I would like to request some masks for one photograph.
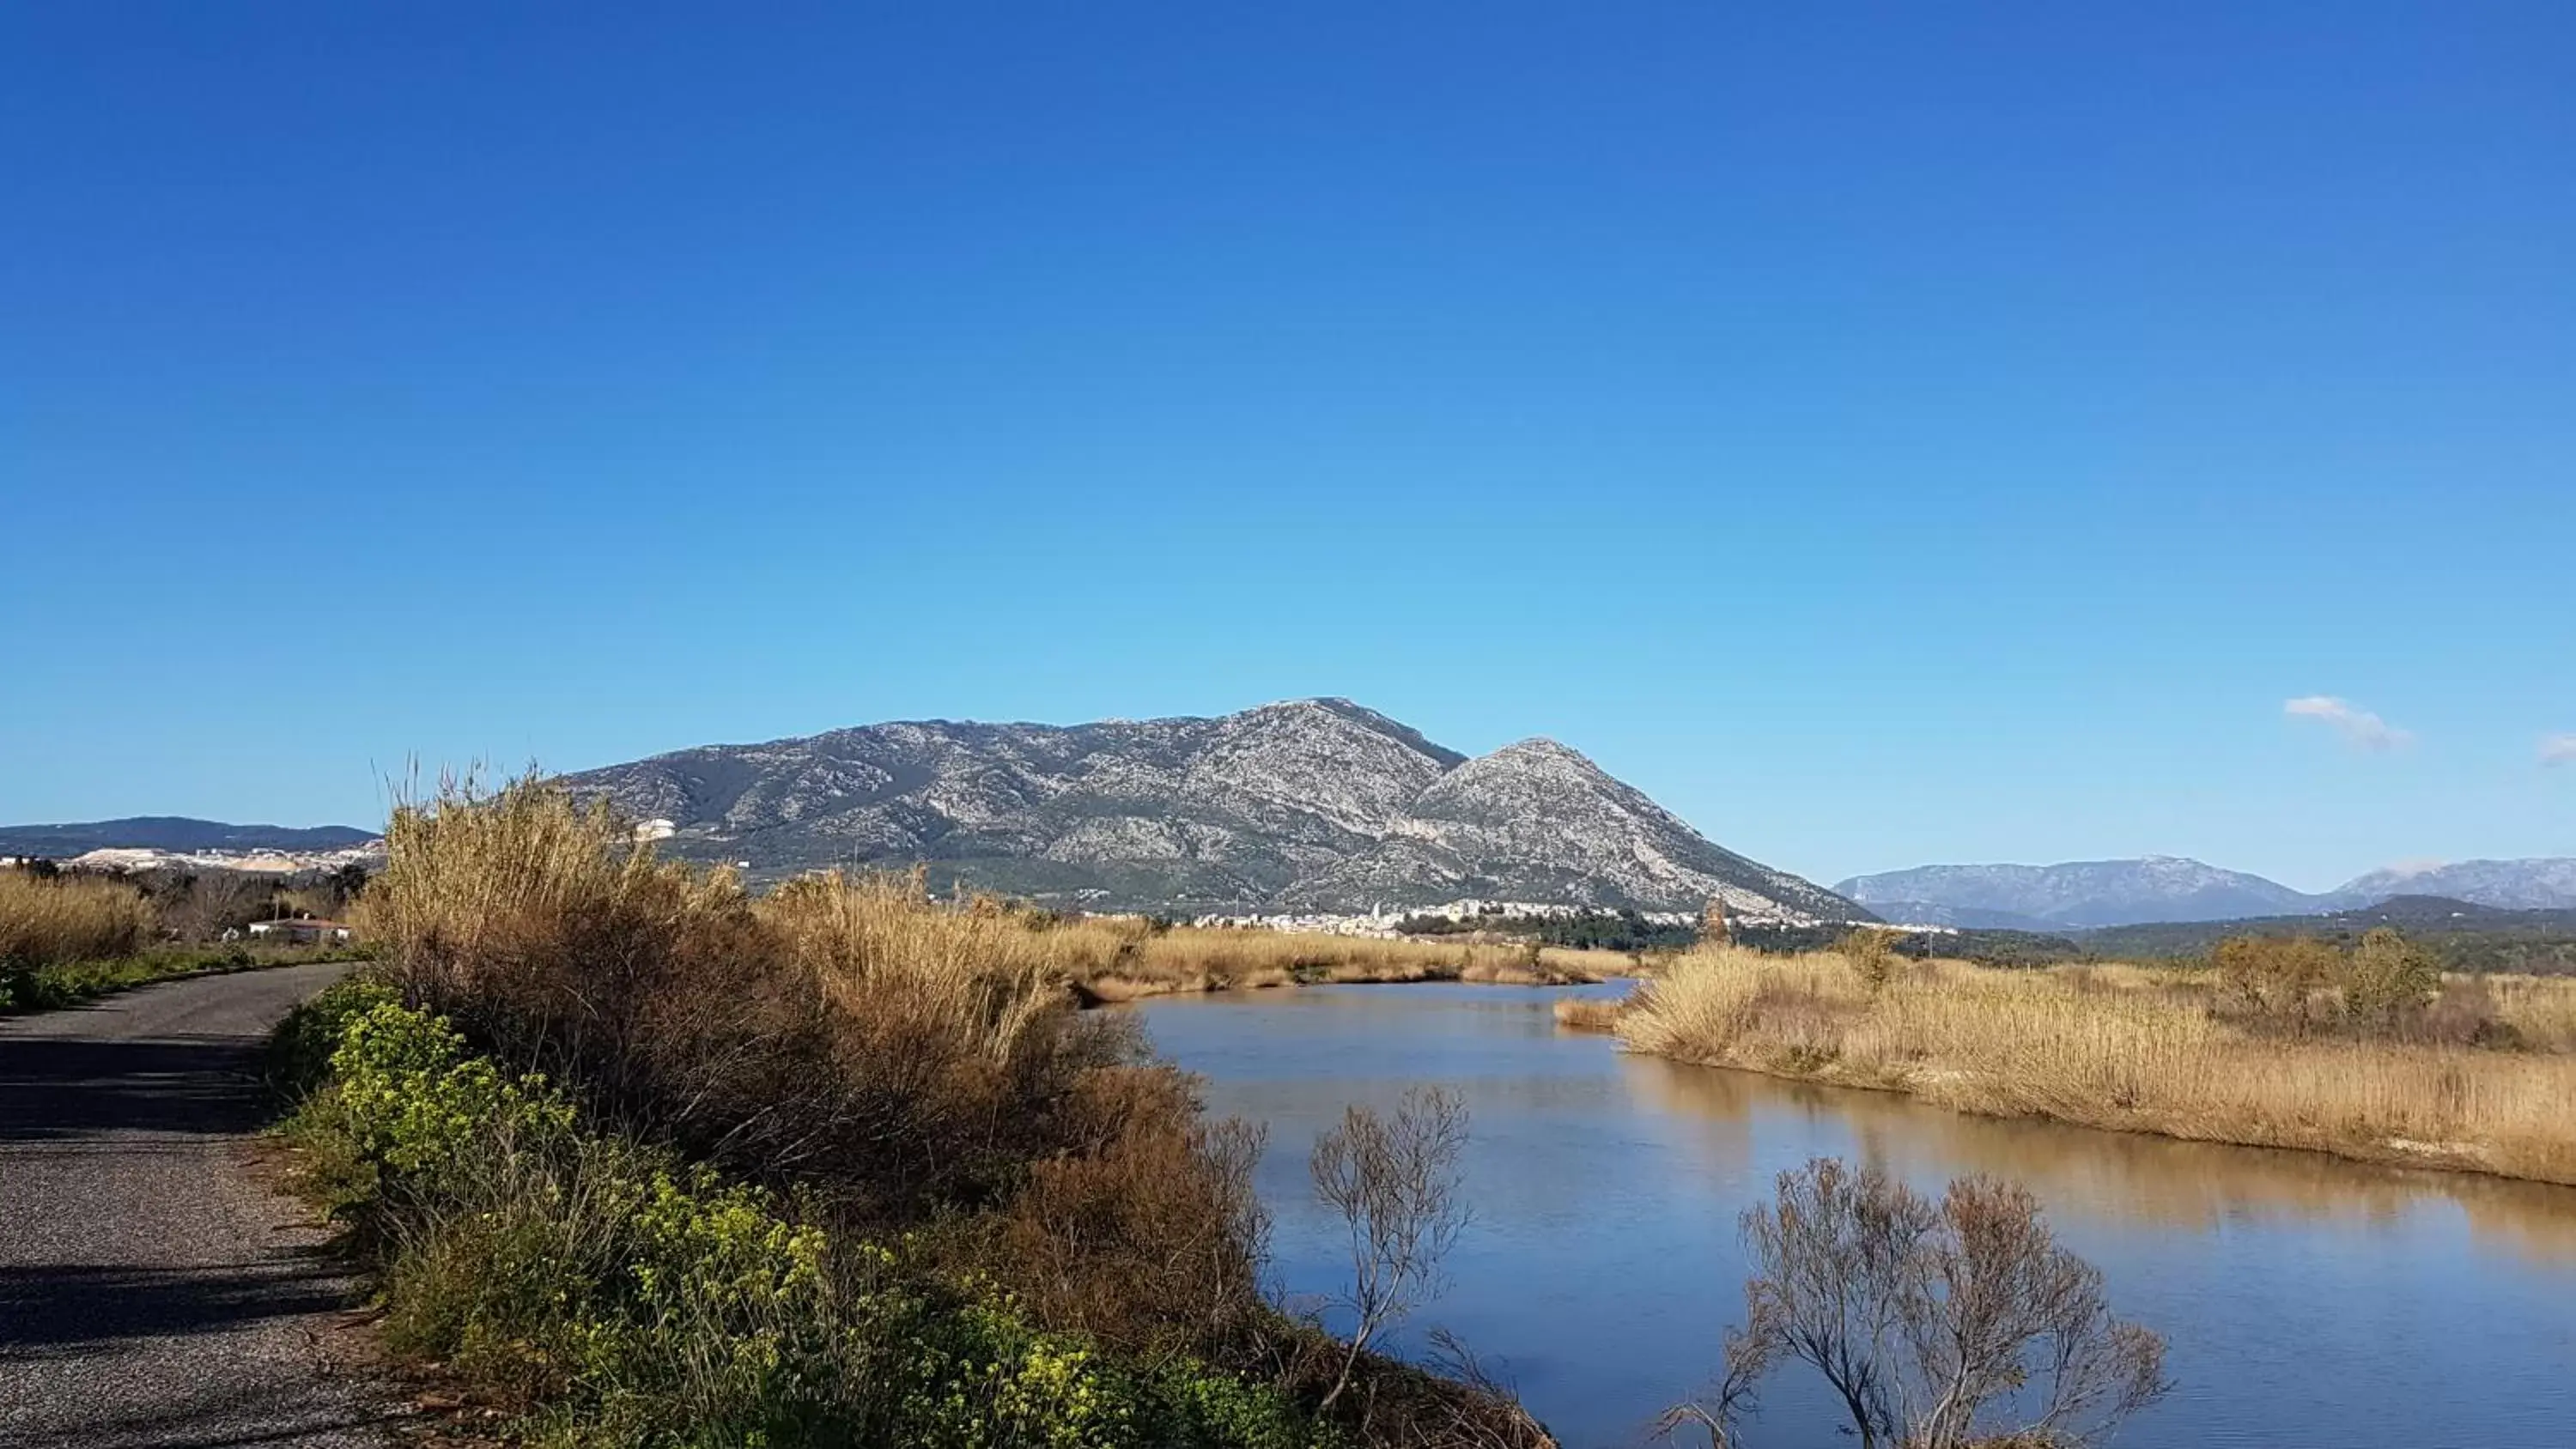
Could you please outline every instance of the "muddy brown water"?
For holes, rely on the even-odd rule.
[[[1271,1142],[1260,1171],[1281,1287],[1294,1298],[1327,1292],[1345,1259],[1338,1226],[1313,1205],[1304,1152],[1350,1101],[1389,1105],[1415,1084],[1462,1093],[1475,1121],[1465,1175],[1475,1218],[1449,1262],[1451,1284],[1401,1341],[1417,1353],[1429,1325],[1453,1329],[1573,1446],[1638,1444],[1658,1411],[1706,1382],[1724,1329],[1741,1320],[1745,1264],[1735,1224],[1781,1172],[1819,1155],[1879,1163],[1926,1191],[1972,1171],[2020,1180],[2043,1200],[2062,1240],[2103,1269],[2115,1310],[2166,1335],[2175,1393],[2126,1428],[2118,1443],[2155,1449],[2272,1446],[2576,1445],[2576,1189],[1957,1114],[1886,1094],[1825,1088],[1620,1054],[1608,1038],[1562,1031],[1550,1015],[1559,990],[1446,985],[1337,987],[1153,1000],[1133,1006],[1163,1054],[1205,1077],[1209,1110],[1267,1123]],[[1771,1381],[1749,1443],[1791,1449],[1846,1444],[1813,1377],[1794,1367]]]

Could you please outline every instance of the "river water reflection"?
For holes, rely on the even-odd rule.
[[[1636,1443],[1658,1410],[1704,1382],[1742,1306],[1737,1214],[1769,1193],[1774,1174],[1822,1154],[1881,1164],[1928,1192],[1970,1171],[2018,1179],[2042,1197],[2063,1240],[2103,1269],[2116,1310],[2166,1334],[2178,1390],[2120,1437],[2139,1446],[2576,1444],[2576,1190],[2346,1163],[2312,1154],[2233,1148],[1952,1114],[1884,1094],[1829,1089],[1619,1054],[1607,1038],[1562,1032],[1549,1014],[1559,991],[1426,984],[1327,988],[1148,1001],[1135,1007],[1162,1053],[1207,1078],[1210,1111],[1269,1124],[1260,1188],[1274,1215],[1277,1271],[1291,1295],[1323,1291],[1339,1266],[1335,1229],[1311,1204],[1304,1150],[1350,1101],[1387,1105],[1417,1083],[1459,1090],[1475,1116],[1467,1174],[1476,1220],[1450,1261],[1453,1286],[1419,1321],[1448,1326],[1517,1383],[1526,1401],[1574,1447]],[[1767,1392],[1753,1443],[1790,1449],[1843,1443],[1809,1377],[1791,1369]]]

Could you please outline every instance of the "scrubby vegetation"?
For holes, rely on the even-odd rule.
[[[2444,1166],[2576,1183],[2576,1031],[2576,983],[2540,978],[2444,977],[2414,945],[2392,932],[2368,935],[2347,951],[2319,942],[2257,940],[2221,948],[2218,969],[2080,965],[2040,970],[1999,970],[1943,961],[1874,963],[1837,951],[1785,957],[1720,946],[1687,953],[1635,992],[1616,1029],[1629,1048],[1686,1060],[1916,1094],[1961,1109],[2225,1142],[2322,1150],[2360,1158]]]
[[[2223,939],[2234,937],[2314,937],[2347,949],[2375,928],[2401,928],[2416,947],[2432,956],[2444,972],[2540,975],[2576,975],[2576,910],[2504,910],[2438,897],[2398,896],[2370,907],[2319,917],[2296,917],[2213,923],[2161,923],[2108,928],[2084,934],[2080,948],[2059,957],[2125,960],[2204,960]]]
[[[352,1220],[382,1270],[389,1332],[397,1349],[445,1364],[551,1437],[582,1443],[1037,1445],[1542,1445],[1546,1435],[1503,1396],[1340,1345],[1263,1297],[1264,1224],[1248,1183],[1259,1134],[1201,1119],[1190,1079],[1147,1056],[1122,1016],[1077,1011],[1055,951],[1063,928],[989,902],[931,905],[909,881],[815,877],[754,900],[732,878],[657,861],[608,821],[534,785],[479,799],[461,791],[395,816],[389,868],[367,893],[361,919],[386,952],[369,985],[344,988],[288,1023],[278,1047],[289,1076],[332,1065],[297,1117],[313,1183]]]
[[[1085,1335],[1045,1331],[1001,1285],[926,1271],[913,1239],[886,1248],[831,1231],[789,1203],[662,1149],[591,1130],[569,1096],[540,1077],[510,1077],[442,1020],[399,1003],[388,988],[361,982],[314,1003],[287,1032],[290,1059],[336,1037],[325,1089],[309,1098],[296,1124],[317,1188],[356,1219],[387,1263],[385,1336],[396,1351],[442,1363],[500,1403],[527,1411],[531,1436],[574,1443],[1019,1445],[1072,1449],[1125,1445],[1323,1446],[1340,1440],[1276,1387],[1244,1380],[1178,1353],[1121,1359]]]

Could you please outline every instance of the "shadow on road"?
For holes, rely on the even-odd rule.
[[[244,1134],[260,1127],[266,1106],[260,1079],[262,1052],[234,1037],[179,1037],[122,1041],[13,1036],[0,1039],[0,1143],[91,1137],[107,1131],[212,1134]]]
[[[220,1330],[266,1319],[332,1312],[347,1306],[349,1285],[342,1271],[312,1254],[293,1254],[250,1268],[177,1270],[46,1264],[0,1267],[0,1360],[74,1350],[93,1343]]]

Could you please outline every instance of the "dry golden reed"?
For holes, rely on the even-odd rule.
[[[918,874],[824,874],[798,879],[755,901],[729,872],[700,873],[619,844],[625,834],[607,814],[579,809],[558,792],[518,785],[487,794],[450,782],[436,802],[397,811],[387,834],[394,863],[359,906],[360,924],[417,974],[523,969],[532,953],[563,950],[566,925],[645,909],[669,917],[672,933],[704,935],[725,920],[750,924],[853,998],[896,984],[908,996],[946,1004],[1008,1036],[1036,1010],[1027,1003],[1069,987],[1090,1001],[1123,1001],[1151,995],[1336,982],[1462,981],[1530,985],[1598,981],[1629,970],[1630,958],[1614,952],[1232,928],[1166,927],[1142,916],[1056,917],[983,896],[933,901]]]
[[[0,870],[0,965],[26,969],[71,962],[109,959],[134,954],[151,938],[155,924],[147,902],[132,886],[120,881],[78,876],[42,878],[14,869]]]
[[[1596,998],[1566,997],[1555,1002],[1553,1009],[1554,1018],[1561,1025],[1571,1030],[1614,1033],[1626,1008],[1626,1002]]]
[[[1085,918],[1051,926],[1042,931],[1053,972],[1092,1000],[1119,1001],[1160,994],[1267,988],[1314,983],[1393,983],[1435,980],[1531,985],[1600,981],[1630,969],[1629,959],[1619,953],[1483,943],[1463,943],[1235,928],[1157,927],[1141,917]]]
[[[1717,947],[1679,957],[1662,977],[1639,989],[1616,1029],[1628,1048],[1688,1061],[1910,1093],[1956,1109],[2224,1142],[2318,1150],[2367,1159],[2459,1168],[2576,1184],[2576,1055],[2550,1049],[2509,1051],[2387,1040],[2259,1035],[2214,1009],[2208,974],[2111,965],[2014,972],[1943,962],[1907,964],[1874,993],[1851,964],[1832,952],[1785,958]],[[2565,1046],[2576,1011],[2576,983],[2519,978],[2491,981],[2498,1017],[2526,1047]]]

